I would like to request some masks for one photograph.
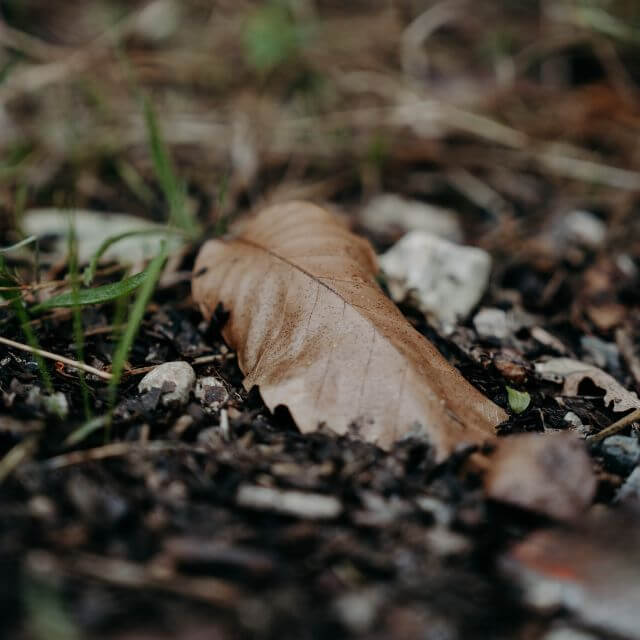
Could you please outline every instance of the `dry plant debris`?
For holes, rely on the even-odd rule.
[[[302,432],[314,431],[323,423],[339,434],[351,432],[386,449],[408,435],[428,438],[440,460],[462,443],[477,443],[493,437],[495,427],[506,419],[506,413],[471,386],[407,320],[384,294],[375,280],[377,269],[375,255],[369,243],[351,233],[330,212],[309,203],[293,202],[269,207],[250,220],[231,240],[212,240],[203,247],[194,265],[193,296],[208,321],[220,304],[230,314],[222,332],[229,345],[237,351],[246,390],[258,385],[265,403],[272,409],[285,404]]]
[[[592,468],[591,461],[583,445],[577,437],[570,433],[550,434],[518,434],[500,441],[497,451],[492,458],[490,467],[485,478],[485,485],[488,496],[496,500],[508,503],[543,514],[558,520],[571,520],[582,514],[591,503],[595,493],[597,483]]]
[[[606,405],[612,404],[613,411],[619,412],[640,408],[640,400],[635,392],[626,389],[610,375],[595,366],[567,358],[554,358],[536,363],[535,370],[542,378],[552,381],[558,381],[563,383],[563,394],[570,396],[579,396],[579,387],[585,380],[589,380],[599,388],[605,391],[603,400]]]

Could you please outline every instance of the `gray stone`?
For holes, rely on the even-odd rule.
[[[161,400],[164,405],[177,404],[184,404],[188,401],[190,393],[195,383],[196,377],[194,370],[188,363],[181,361],[164,363],[156,367],[145,376],[138,385],[138,390],[142,393],[148,392],[154,388],[158,388],[162,390],[162,395]]]
[[[637,438],[632,436],[613,435],[605,439],[602,444],[602,453],[607,463],[615,470],[622,473],[629,473],[640,461],[640,444]]]
[[[474,326],[478,335],[484,338],[493,337],[503,339],[509,335],[510,329],[508,323],[506,311],[496,308],[483,308],[474,316],[473,321]]]
[[[585,353],[589,355],[597,367],[609,369],[614,372],[620,368],[620,360],[618,346],[614,343],[604,341],[594,336],[585,336],[581,336],[581,346]]]
[[[222,380],[213,376],[206,376],[197,380],[194,395],[200,402],[204,410],[210,413],[216,413],[226,404],[229,398],[229,394]]]
[[[491,259],[488,253],[478,248],[457,245],[431,234],[418,230],[406,235],[387,252],[380,257],[380,264],[386,276],[391,296],[397,303],[410,297],[421,311],[439,323],[443,330],[450,332],[460,318],[465,318],[481,298],[488,284],[491,267]]]

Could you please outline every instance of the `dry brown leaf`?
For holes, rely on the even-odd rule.
[[[386,449],[407,434],[429,438],[440,460],[461,442],[480,442],[494,435],[494,427],[507,418],[505,412],[471,386],[407,320],[379,288],[375,279],[378,264],[369,242],[351,233],[328,211],[303,201],[270,206],[248,222],[233,239],[209,241],[200,252],[194,268],[193,296],[208,320],[220,302],[231,314],[222,332],[229,345],[236,350],[247,390],[257,384],[269,409],[285,404],[302,432],[311,432],[322,423],[341,435],[353,428],[361,437]]]
[[[583,442],[570,432],[541,434],[531,433],[513,435],[501,440],[485,478],[485,486],[488,496],[495,500],[511,504],[540,513],[559,520],[571,520],[580,515],[590,504],[595,493],[597,483],[592,468],[592,464]]]
[[[621,412],[640,407],[640,400],[636,393],[626,389],[610,375],[595,366],[568,358],[553,358],[535,363],[535,370],[542,379],[564,383],[562,393],[567,396],[572,397],[578,396],[581,383],[587,379],[591,380],[595,386],[606,391],[602,401],[608,407],[611,403],[613,412]]]

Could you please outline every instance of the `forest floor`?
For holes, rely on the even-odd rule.
[[[64,227],[2,256],[1,338],[19,343],[0,347],[0,636],[15,640],[102,638],[112,640],[243,638],[548,639],[639,638],[640,423],[629,419],[611,440],[597,434],[640,408],[640,159],[639,42],[640,14],[634,3],[530,2],[444,2],[277,2],[157,0],[145,3],[86,2],[74,7],[31,0],[0,5],[0,247],[15,245],[37,208],[76,212],[77,249],[69,248]],[[268,412],[256,390],[245,391],[234,352],[221,340],[222,316],[206,325],[191,298],[191,270],[201,242],[265,205],[299,198],[330,206],[382,254],[415,225],[415,216],[373,216],[371,203],[381,194],[395,194],[395,212],[417,204],[439,207],[436,218],[455,222],[459,242],[480,248],[492,256],[491,279],[473,311],[446,330],[407,299],[401,311],[469,381],[510,414],[500,434],[572,432],[584,439],[596,485],[592,505],[577,517],[495,499],[467,448],[437,465],[427,443],[410,438],[387,450],[324,430],[302,436],[285,411]],[[108,375],[136,312],[121,297],[90,305],[37,309],[50,295],[64,293],[91,256],[84,245],[107,237],[86,211],[122,212],[159,223],[182,223],[189,240],[176,245],[143,312],[116,388],[90,370],[82,374],[54,356],[79,360]],[[161,388],[141,395],[139,381],[159,363],[187,361],[199,378],[216,377],[225,392],[165,405]],[[132,266],[113,258],[100,264],[94,285],[122,282]],[[588,371],[577,380],[541,364],[580,361]],[[40,360],[21,347],[35,344],[55,357]]]

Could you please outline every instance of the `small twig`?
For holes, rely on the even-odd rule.
[[[619,420],[615,422],[598,433],[588,437],[587,440],[590,442],[597,442],[609,436],[617,433],[635,421],[640,420],[640,408],[633,411]]]
[[[95,327],[88,329],[84,332],[84,337],[90,337],[98,335],[109,334],[122,329],[125,325],[121,323],[116,325],[110,325]]]
[[[192,361],[192,365],[196,365],[207,364],[212,362],[216,362],[235,358],[236,354],[234,352],[230,352],[225,354],[215,354],[197,357]]]
[[[100,370],[84,363],[45,350],[34,348],[28,345],[20,343],[0,336],[0,343],[10,347],[49,359],[61,362],[69,366],[83,371],[92,374],[105,380],[111,380],[112,374],[108,372]]]
[[[148,373],[157,367],[157,365],[151,365],[147,366],[128,369],[123,370],[123,376],[127,377],[132,376],[142,375]]]
[[[37,550],[30,552],[27,558],[27,570],[36,575],[44,571],[66,576],[79,576],[121,588],[147,592],[151,590],[159,591],[223,608],[230,608],[243,600],[244,593],[232,583],[216,578],[180,575],[172,566],[151,563],[142,565],[117,558],[112,558],[85,553],[77,553],[63,562],[58,557],[45,551]]]
[[[40,62],[49,62],[53,59],[58,58],[69,52],[67,48],[49,43],[23,31],[17,30],[11,27],[2,19],[0,19],[0,46],[17,50],[24,55]]]
[[[74,451],[47,459],[40,464],[48,470],[54,470],[98,460],[124,456],[131,453],[141,453],[148,454],[187,451],[194,453],[206,453],[205,449],[176,442],[154,441],[143,445],[138,442],[117,442],[86,450]]]
[[[6,286],[0,287],[0,292],[24,291],[29,292],[60,286],[67,284],[64,280],[57,280],[36,284],[26,284],[14,286]]]
[[[451,185],[478,207],[485,209],[494,214],[495,218],[500,219],[506,214],[513,214],[513,207],[499,193],[465,169],[457,168],[447,172],[446,176]]]

